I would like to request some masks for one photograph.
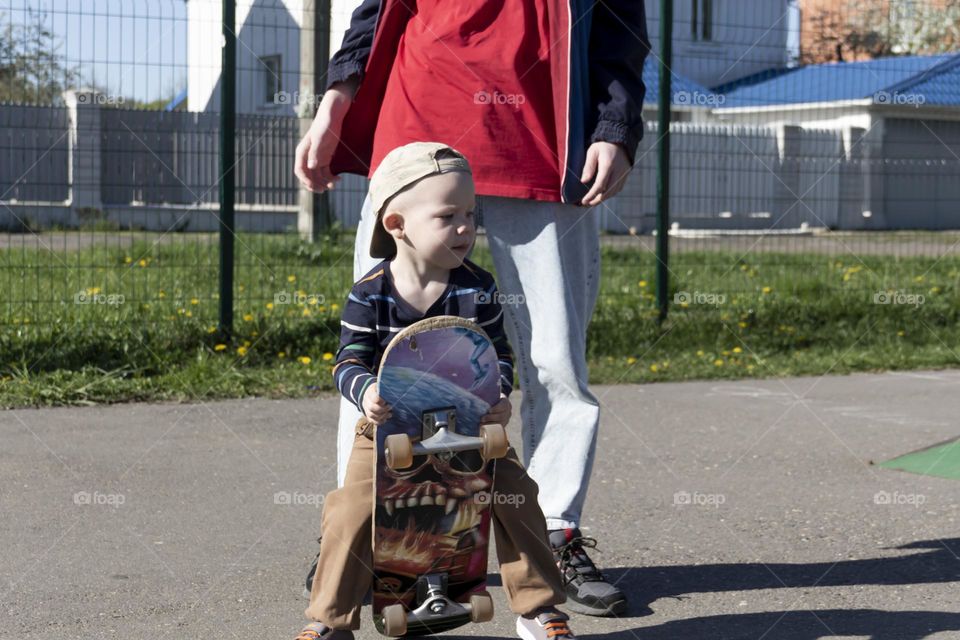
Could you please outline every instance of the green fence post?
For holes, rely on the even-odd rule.
[[[234,201],[235,107],[236,38],[235,31],[235,0],[222,0],[222,53],[219,130],[219,162],[220,168],[219,203],[220,214],[219,233],[219,330],[224,338],[229,338],[232,332],[233,314],[234,254]]]
[[[670,136],[669,136],[671,97],[672,34],[673,18],[673,0],[660,0],[660,59],[659,72],[658,133],[657,220],[657,240],[656,245],[657,263],[656,284],[657,288],[658,322],[662,323],[666,318],[668,310],[669,282],[669,244],[668,240],[669,214]]]
[[[315,47],[316,55],[316,94],[320,93],[326,85],[330,54],[331,0],[317,0],[316,41]],[[333,225],[333,217],[329,191],[325,191],[316,199],[317,211],[317,218],[323,226],[324,232],[329,233]]]

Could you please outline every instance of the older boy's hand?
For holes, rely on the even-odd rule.
[[[318,193],[333,189],[340,179],[331,173],[330,166],[333,154],[338,143],[343,122],[357,88],[357,81],[353,79],[333,85],[325,92],[310,128],[298,145],[295,152],[294,171],[303,187]]]
[[[480,420],[480,424],[497,423],[506,426],[512,414],[512,406],[509,398],[501,394],[501,398],[499,402],[490,408],[489,412]]]
[[[584,206],[594,206],[615,196],[623,187],[626,179],[632,169],[626,151],[618,144],[600,141],[592,144],[588,149],[585,165],[580,180],[585,184],[596,178],[592,187],[584,197],[580,204]]]
[[[362,401],[363,410],[366,417],[377,425],[381,425],[392,416],[390,405],[379,396],[376,383],[369,386],[365,392]]]

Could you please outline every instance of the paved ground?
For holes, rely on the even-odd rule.
[[[960,637],[960,514],[958,481],[875,468],[878,461],[958,436],[960,371],[718,383],[598,387],[604,410],[599,457],[584,525],[600,541],[602,563],[631,597],[630,613],[619,619],[573,618],[580,637],[653,639],[694,638],[811,639],[815,638],[948,639]],[[248,400],[199,405],[126,405],[103,408],[0,412],[0,638],[272,638],[290,640],[302,624],[301,576],[314,551],[319,516],[317,497],[333,486],[335,398],[297,401]],[[511,638],[513,622],[500,587],[495,585],[496,621],[463,634]],[[365,609],[362,638],[376,638]],[[278,504],[278,493],[294,504]]]

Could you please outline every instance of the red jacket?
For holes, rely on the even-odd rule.
[[[561,179],[560,191],[562,202],[577,203],[590,187],[579,182],[589,144],[600,140],[623,145],[632,164],[643,130],[641,114],[645,89],[642,80],[643,65],[650,48],[646,27],[644,0],[540,0],[548,4],[547,16],[553,23],[553,33],[564,33],[565,41],[551,43],[548,53],[551,72],[556,126],[556,139],[549,142],[557,151]],[[331,165],[333,174],[353,173],[369,176],[374,136],[387,83],[400,39],[415,11],[413,0],[365,0],[354,12],[340,50],[331,58],[326,87],[355,75],[361,78],[360,87],[347,114]]]

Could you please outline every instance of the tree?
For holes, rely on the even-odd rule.
[[[61,45],[58,38],[46,27],[46,14],[28,8],[28,18],[25,24],[14,24],[0,15],[0,22],[5,22],[0,42],[0,102],[26,102],[40,104],[54,104],[62,101],[61,94],[65,89],[75,86],[79,76],[78,70],[65,65],[58,51]]]
[[[802,27],[811,31],[803,40],[806,45],[801,57],[803,63],[858,60],[900,55],[925,55],[955,51],[960,45],[960,4],[946,0],[843,0],[827,7],[821,6],[815,9],[811,18]]]

